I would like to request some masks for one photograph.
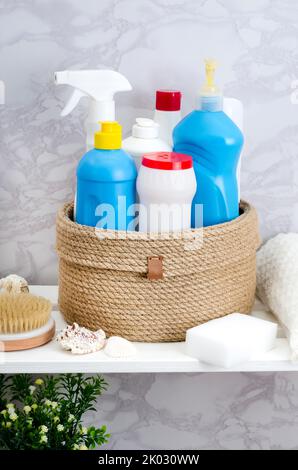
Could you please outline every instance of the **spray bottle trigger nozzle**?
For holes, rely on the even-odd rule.
[[[83,92],[77,89],[75,89],[71,95],[64,108],[61,113],[61,116],[65,116],[71,113],[73,110],[75,108],[82,97],[86,97],[87,95]]]

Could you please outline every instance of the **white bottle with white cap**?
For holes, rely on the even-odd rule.
[[[235,98],[225,97],[223,99],[223,110],[238,127],[241,130],[242,134],[244,129],[243,122],[243,114],[244,116],[243,103],[239,100]],[[241,194],[240,181],[241,173],[242,157],[243,153],[242,151],[238,162],[237,171],[238,195],[238,196],[240,202]]]
[[[136,118],[136,122],[132,128],[132,135],[129,137],[123,140],[122,149],[131,155],[134,158],[138,171],[141,165],[142,155],[153,152],[167,152],[172,150],[169,144],[159,138],[159,125],[151,119],[145,118]]]

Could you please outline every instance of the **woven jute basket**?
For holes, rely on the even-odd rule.
[[[260,243],[256,210],[247,203],[241,202],[241,214],[237,219],[224,224],[183,232],[182,236],[163,234],[149,234],[134,232],[117,232],[109,230],[97,230],[73,222],[73,203],[67,204],[59,211],[57,219],[57,250],[59,258],[59,300],[60,310],[68,323],[76,322],[93,330],[101,328],[109,335],[118,335],[134,341],[154,342],[183,341],[188,328],[235,311],[245,313],[250,312],[254,301],[256,282],[256,251]],[[158,277],[163,279],[153,280],[148,274],[151,265],[149,260],[157,261]]]

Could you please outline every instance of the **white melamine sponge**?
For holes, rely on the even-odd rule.
[[[187,354],[204,362],[218,366],[228,368],[240,363],[250,360],[254,354],[266,352],[274,347],[277,331],[277,324],[247,315],[238,313],[233,313],[224,317],[212,320],[206,323],[187,330],[186,337],[186,346]]]

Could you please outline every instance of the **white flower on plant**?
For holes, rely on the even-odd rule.
[[[25,414],[29,414],[31,410],[31,406],[27,405],[26,406],[25,405],[23,409],[25,413]]]
[[[40,443],[47,443],[48,441],[48,437],[46,435],[42,435],[40,439]]]
[[[62,432],[64,430],[64,426],[62,424],[58,424],[57,426],[57,430],[58,432]]]
[[[35,403],[33,404],[32,404],[31,408],[35,411],[38,407],[39,406]]]
[[[6,405],[7,409],[10,410],[14,410],[15,409],[15,405],[11,403],[10,403]]]
[[[71,422],[75,420],[75,416],[73,414],[69,414],[68,421],[69,422]]]
[[[18,419],[18,415],[14,412],[12,413],[10,413],[10,420],[12,421],[16,421]]]
[[[7,410],[2,410],[0,413],[1,414],[4,416],[5,416],[9,413],[8,412]]]
[[[6,424],[6,428],[11,428],[12,424],[9,420]]]
[[[55,424],[56,423],[60,421],[60,418],[57,416],[55,416],[53,420]]]
[[[54,410],[55,409],[58,407],[58,403],[53,401],[52,403],[51,401],[51,406]]]
[[[79,448],[78,444],[74,444],[73,449],[74,450],[79,450]]]
[[[88,447],[85,445],[80,445],[79,448],[79,450],[88,450]]]
[[[52,404],[52,402],[51,401],[47,399],[46,401],[45,399],[45,405],[50,407]]]
[[[36,386],[32,385],[30,386],[29,387],[30,395],[32,395],[36,389]]]
[[[41,425],[40,428],[40,432],[45,434],[46,433],[48,432],[48,427],[44,425]]]
[[[83,435],[87,434],[88,430],[87,427],[82,427],[81,430],[81,434]]]

